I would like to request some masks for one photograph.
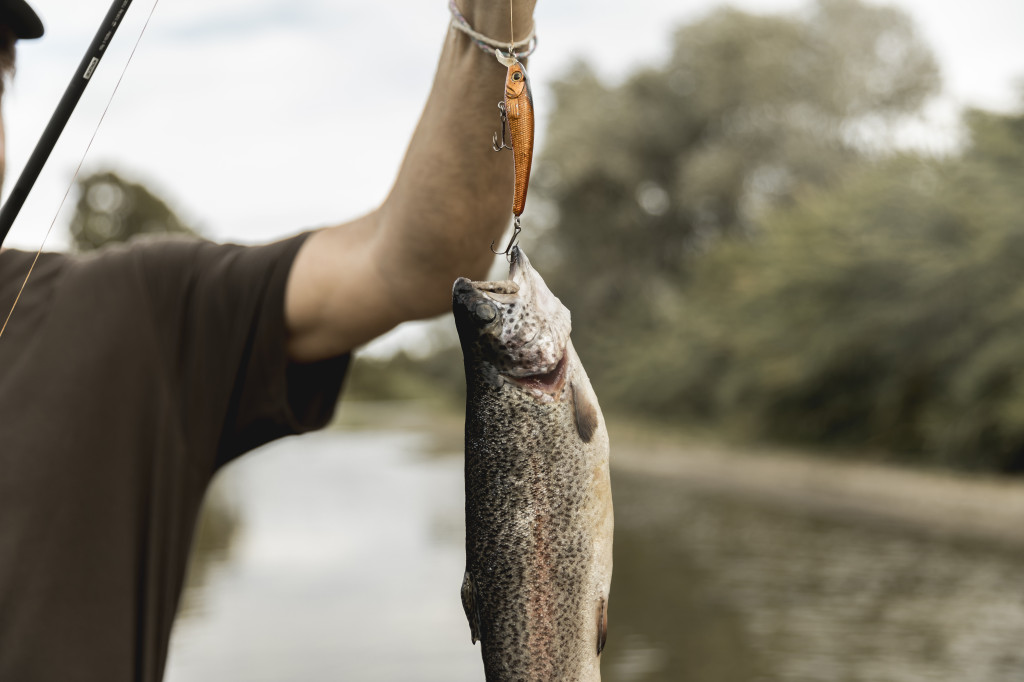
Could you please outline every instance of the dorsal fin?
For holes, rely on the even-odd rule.
[[[574,381],[572,384],[572,394],[573,398],[575,419],[578,433],[584,442],[589,442],[593,437],[598,425],[597,409],[584,393],[578,389]]]

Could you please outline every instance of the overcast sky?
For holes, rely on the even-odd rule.
[[[111,167],[158,190],[190,222],[218,240],[257,242],[353,217],[379,204],[389,188],[429,87],[448,20],[446,0],[161,0],[85,164],[85,173]],[[536,105],[542,119],[548,101],[547,84],[581,55],[613,78],[665,57],[671,27],[706,13],[718,4],[709,0],[599,0],[539,0],[536,16],[541,44],[531,63]],[[962,104],[1010,110],[1017,102],[1013,82],[1024,74],[1024,3],[1019,0],[900,0],[894,3],[911,14],[939,58],[946,83],[946,101],[934,109],[938,136],[951,125],[952,112]],[[19,73],[4,102],[9,174],[4,188],[9,190],[108,7],[108,0],[33,0],[48,30],[44,39],[19,43]],[[36,249],[42,239],[150,8],[151,0],[136,0],[9,238],[8,245]],[[754,11],[794,11],[805,3],[787,0],[744,0],[730,4]],[[66,244],[64,227],[73,209],[73,196],[61,215],[47,248],[60,249]]]

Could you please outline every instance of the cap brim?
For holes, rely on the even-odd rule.
[[[44,28],[40,19],[33,9],[23,0],[1,0],[0,5],[0,22],[5,23],[18,39],[32,39],[41,37],[44,33]]]

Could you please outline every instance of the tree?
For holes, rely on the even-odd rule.
[[[75,247],[81,251],[93,250],[109,243],[126,241],[135,236],[146,234],[174,234],[197,236],[197,232],[188,226],[170,209],[166,203],[141,184],[126,181],[114,172],[108,171],[93,174],[78,181],[79,198],[70,227],[70,231]]]
[[[962,151],[937,159],[885,147],[886,133],[918,110],[939,84],[936,64],[906,16],[896,10],[848,0],[821,0],[800,15],[759,16],[725,8],[677,31],[669,61],[614,84],[581,64],[560,81],[546,147],[537,165],[535,197],[554,219],[533,257],[573,313],[574,341],[606,405],[664,417],[704,420],[755,437],[855,448],[891,457],[978,469],[1024,471],[1024,277],[1024,116],[969,110],[963,119],[969,140]]]
[[[802,14],[765,16],[725,8],[676,31],[671,56],[663,66],[642,70],[618,85],[580,64],[557,83],[547,143],[536,169],[537,198],[553,207],[556,218],[535,258],[574,315],[575,342],[585,358],[595,357],[595,380],[606,379],[604,368],[618,363],[678,310],[682,286],[695,258],[721,237],[751,235],[767,209],[790,204],[803,186],[830,186],[864,155],[863,130],[884,130],[917,110],[939,84],[937,66],[906,15],[895,9],[864,4],[853,0],[822,0]]]
[[[699,415],[742,427],[759,436],[882,450],[903,458],[973,469],[1024,470],[1024,316],[1024,279],[1020,275],[1024,245],[1024,114],[1004,115],[969,110],[964,117],[971,142],[962,154],[939,160],[904,154],[861,165],[833,189],[807,189],[792,206],[773,211],[754,240],[721,244],[697,265],[680,315],[666,332],[685,354],[655,345],[633,374],[670,373],[676,381],[636,396],[641,405],[666,413]]]

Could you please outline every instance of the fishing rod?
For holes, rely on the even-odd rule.
[[[114,0],[87,50],[19,177],[7,200],[0,209],[0,245],[2,245],[48,158],[79,101],[95,70],[105,52],[132,0]]]

